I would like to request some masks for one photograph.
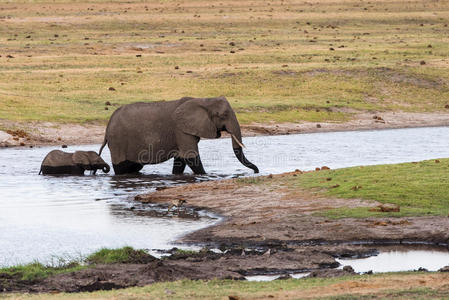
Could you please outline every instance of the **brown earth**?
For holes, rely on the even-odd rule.
[[[295,123],[274,123],[262,124],[256,123],[248,125],[242,125],[243,136],[270,135],[322,132],[399,128],[443,126],[449,126],[449,113],[417,113],[395,112],[367,112],[361,113],[353,112],[355,117],[352,120],[341,123],[328,123],[324,122],[320,123],[309,122]],[[58,145],[99,144],[103,141],[105,128],[105,124],[73,124],[42,122],[13,122],[5,120],[0,120],[0,129],[5,129],[4,131],[0,130],[0,147],[19,146]],[[22,130],[26,132],[26,136],[19,136],[4,132],[8,129],[11,131]]]
[[[244,276],[267,274],[284,274],[310,272],[310,277],[331,277],[354,274],[350,267],[344,271],[333,269],[338,266],[335,257],[364,257],[373,255],[380,251],[416,248],[422,249],[447,247],[449,240],[449,218],[443,217],[370,218],[366,219],[330,219],[314,216],[313,212],[328,208],[347,206],[378,206],[376,202],[356,199],[348,200],[325,198],[305,190],[293,189],[280,185],[279,177],[297,176],[301,171],[277,175],[270,175],[261,183],[246,184],[244,180],[234,179],[199,183],[169,188],[136,197],[137,202],[157,204],[166,207],[181,200],[187,201],[182,208],[206,209],[222,216],[222,220],[215,225],[192,233],[181,238],[179,242],[199,244],[209,248],[219,248],[222,252],[216,253],[206,250],[194,254],[173,252],[173,256],[143,264],[129,264],[97,265],[85,270],[53,276],[47,279],[30,282],[0,274],[0,291],[42,292],[63,291],[73,292],[141,286],[160,281],[170,281],[182,279],[244,279]],[[342,287],[341,291],[361,292],[371,288]]]

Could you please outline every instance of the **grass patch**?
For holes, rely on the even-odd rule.
[[[81,265],[77,262],[73,262],[69,263],[59,266],[55,267],[51,266],[46,266],[38,262],[34,262],[29,264],[16,266],[5,268],[0,268],[0,282],[7,280],[2,284],[7,284],[8,277],[13,278],[18,278],[23,281],[32,282],[38,280],[44,279],[50,276],[58,274],[81,270],[86,267]]]
[[[3,1],[2,12],[7,17],[0,27],[0,41],[2,55],[0,59],[0,119],[19,121],[37,120],[59,122],[106,122],[115,107],[105,110],[105,101],[120,105],[138,101],[172,100],[185,96],[207,97],[225,95],[236,110],[241,123],[323,121],[342,122],[352,118],[351,112],[378,110],[425,112],[443,111],[449,97],[449,76],[447,70],[449,47],[446,27],[449,8],[448,2],[419,0],[405,6],[403,1],[372,1],[366,8],[351,1],[319,1],[310,6],[307,2],[272,3],[268,6],[264,1],[246,2],[227,0],[211,5],[210,1],[198,0],[192,4],[175,1],[150,2],[128,1],[126,8],[117,1],[72,2],[63,0],[52,6],[48,1]]]
[[[112,249],[104,248],[92,254],[87,257],[86,262],[90,264],[103,264],[126,263],[147,263],[155,260],[155,258],[149,254],[144,250],[139,249],[139,250],[134,249],[131,247],[127,246],[122,248],[116,249]]]
[[[440,159],[419,162],[388,165],[367,166],[314,172],[307,173],[288,179],[288,184],[293,187],[307,188],[331,197],[346,198],[356,198],[368,200],[373,200],[383,203],[395,204],[400,206],[400,212],[372,212],[367,207],[349,208],[345,207],[327,210],[318,214],[333,218],[352,217],[364,218],[375,216],[395,216],[399,217],[410,216],[447,216],[449,212],[449,167],[449,159]]]

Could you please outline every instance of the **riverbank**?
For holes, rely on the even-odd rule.
[[[186,201],[181,210],[186,206],[192,209],[206,209],[224,216],[221,223],[192,233],[181,238],[179,242],[205,246],[204,250],[199,252],[169,251],[174,256],[161,260],[112,264],[98,264],[83,270],[55,275],[40,281],[30,282],[19,282],[7,291],[38,292],[63,291],[74,292],[142,286],[161,281],[170,281],[184,279],[228,279],[241,280],[246,276],[268,274],[310,273],[309,277],[334,277],[355,275],[351,268],[335,269],[338,265],[336,258],[349,257],[355,258],[371,256],[382,251],[418,249],[447,251],[449,235],[446,229],[449,225],[447,200],[448,188],[446,184],[449,158],[393,165],[358,167],[334,170],[324,167],[312,172],[296,171],[282,174],[198,183],[157,190],[153,193],[136,196],[136,201],[167,207],[173,203]],[[409,291],[409,287],[400,280],[396,288]],[[433,274],[423,274],[422,281],[430,275],[446,279],[446,275]],[[213,252],[209,248],[217,248],[221,250]],[[427,287],[424,283],[417,286]]]
[[[353,119],[345,122],[332,122],[268,123],[264,124],[260,123],[245,124],[241,125],[243,136],[274,135],[322,132],[387,129],[442,126],[449,126],[449,113],[417,113],[395,112],[367,112],[355,114]],[[63,145],[101,144],[104,138],[105,124],[72,124],[45,122],[16,122],[4,120],[0,120],[0,147],[24,146]],[[222,137],[228,137],[224,133]]]
[[[50,3],[46,0],[4,3],[0,20],[0,119],[13,122],[12,127],[24,124],[31,135],[34,126],[42,127],[41,139],[36,138],[36,143],[56,142],[59,138],[67,144],[75,139],[64,134],[72,128],[63,124],[83,124],[105,125],[113,111],[121,105],[139,101],[167,101],[185,96],[202,97],[226,96],[234,109],[241,124],[256,132],[271,134],[313,130],[319,123],[323,130],[349,130],[383,127],[383,123],[401,123],[399,114],[447,114],[449,105],[448,42],[446,33],[449,5],[443,1],[431,2],[420,0],[409,6],[403,0],[383,1],[357,5],[347,0],[323,0],[312,4],[293,0],[269,3],[227,0],[211,5],[210,1],[145,3],[134,1],[123,3],[108,1]],[[422,119],[392,126],[396,127],[440,125]],[[84,135],[98,135],[93,126]],[[372,123],[375,114],[381,117]],[[89,143],[98,139],[83,139]]]

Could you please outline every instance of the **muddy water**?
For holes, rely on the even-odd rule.
[[[171,247],[170,242],[182,234],[208,226],[217,221],[216,217],[205,215],[196,219],[185,219],[162,216],[167,212],[162,209],[155,215],[154,211],[132,202],[133,195],[153,190],[157,187],[206,180],[252,175],[252,171],[242,166],[234,157],[229,139],[200,141],[200,151],[208,176],[188,176],[176,177],[170,176],[171,162],[144,167],[140,176],[115,176],[108,174],[87,175],[83,177],[68,176],[62,177],[38,176],[40,164],[46,153],[58,147],[47,147],[28,149],[0,149],[0,266],[33,261],[51,262],[63,257],[75,258],[92,252],[102,247],[117,247],[126,245],[149,249],[165,249]],[[373,131],[325,133],[245,138],[247,157],[258,166],[262,174],[279,173],[296,169],[306,170],[325,165],[334,168],[363,165],[404,162],[443,157],[447,157],[449,153],[449,127]],[[99,145],[69,147],[66,151],[85,150],[98,150]],[[110,163],[109,151],[102,156]]]
[[[382,252],[377,255],[366,258],[354,259],[336,259],[342,266],[349,265],[358,273],[363,273],[371,271],[375,273],[384,272],[409,271],[416,270],[423,268],[429,271],[436,271],[449,264],[449,252],[445,251],[429,250],[411,250],[409,251],[394,251]]]

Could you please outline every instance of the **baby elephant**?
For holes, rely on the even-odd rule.
[[[110,172],[110,167],[95,151],[77,151],[74,153],[69,153],[58,150],[54,150],[47,154],[47,155],[43,160],[39,174],[66,174],[83,175],[85,170],[92,170],[94,175],[98,169],[102,169],[106,173]]]

